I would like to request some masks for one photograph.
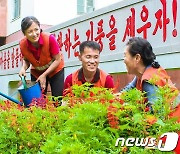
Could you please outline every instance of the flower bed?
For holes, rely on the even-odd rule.
[[[177,123],[175,118],[169,118],[170,108],[169,99],[175,95],[172,93],[168,94],[168,87],[160,88],[158,95],[158,99],[153,108],[154,110],[154,114],[151,113],[144,103],[144,94],[135,89],[125,92],[118,97],[113,95],[112,91],[102,88],[89,88],[89,83],[81,86],[74,86],[69,90],[67,95],[62,100],[67,104],[64,106],[55,107],[54,102],[47,98],[34,101],[32,106],[29,108],[25,108],[8,101],[1,101],[0,110],[0,130],[0,145],[1,153],[62,153],[62,154],[69,153],[76,154],[80,153],[84,154],[89,153],[130,153],[134,154],[145,153],[162,153],[157,149],[151,149],[144,147],[139,147],[115,146],[116,140],[120,137],[126,138],[131,137],[140,138],[153,137],[158,139],[161,134],[168,132],[176,132],[180,129],[180,124]]]

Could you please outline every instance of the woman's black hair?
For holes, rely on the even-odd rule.
[[[131,55],[131,56],[135,56],[136,54],[140,54],[144,65],[146,66],[150,65],[155,68],[159,68],[160,67],[159,63],[155,61],[156,57],[153,51],[151,44],[146,40],[140,37],[132,37],[134,38],[130,38],[126,45],[128,46],[128,50]]]
[[[26,30],[31,26],[33,22],[36,23],[40,28],[40,23],[37,18],[36,18],[33,16],[28,16],[24,18],[23,18],[21,22],[21,29],[23,33],[24,34],[25,34],[25,30]],[[42,30],[41,31],[42,33]]]

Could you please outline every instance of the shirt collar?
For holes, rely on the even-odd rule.
[[[82,82],[84,84],[86,81],[83,73],[83,69],[81,68],[79,71],[78,76],[78,80]],[[91,83],[96,83],[100,78],[100,70],[97,68],[96,72],[93,79]]]

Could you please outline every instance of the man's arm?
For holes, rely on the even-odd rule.
[[[120,91],[120,92],[127,91],[131,89],[136,87],[137,77],[133,77],[135,78]]]
[[[64,97],[68,92],[68,90],[66,90],[72,86],[72,74],[71,74],[67,76],[64,83],[63,94]]]

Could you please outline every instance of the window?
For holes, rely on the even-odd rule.
[[[77,0],[77,14],[79,15],[84,13],[84,9],[85,5],[84,0]]]
[[[86,12],[89,13],[94,11],[94,0],[87,0],[86,3],[87,4],[86,7]]]
[[[12,20],[16,19],[16,18],[20,17],[20,0],[13,0],[12,5]]]
[[[85,13],[89,13],[94,11],[94,0],[77,0],[77,14],[80,15]]]

